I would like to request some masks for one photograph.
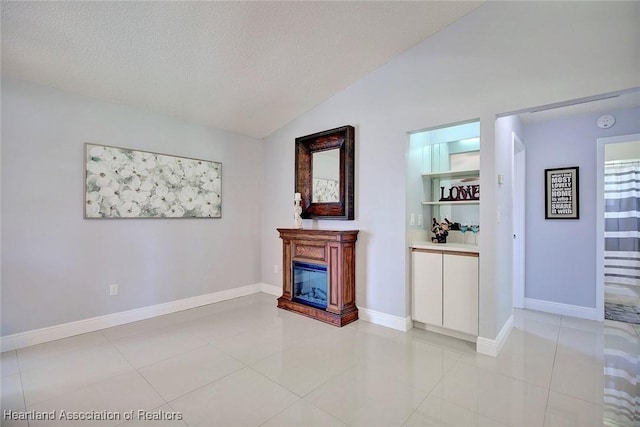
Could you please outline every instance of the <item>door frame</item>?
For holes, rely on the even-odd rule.
[[[595,320],[604,321],[604,226],[605,222],[604,183],[605,145],[625,142],[640,141],[640,133],[634,133],[609,137],[597,138],[596,167],[597,172],[596,185],[596,251],[595,255],[596,275],[596,311],[598,318]]]
[[[513,219],[512,224],[513,228],[512,232],[514,238],[512,249],[513,307],[521,309],[525,307],[525,238],[526,211],[525,207],[526,197],[526,148],[523,142],[515,132],[512,132],[512,177],[513,181],[512,190],[512,205]]]

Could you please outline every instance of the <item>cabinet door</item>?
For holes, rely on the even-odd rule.
[[[443,309],[444,313],[443,322],[444,327],[477,336],[478,332],[478,257],[470,255],[455,255],[444,253],[443,258]]]
[[[442,326],[442,253],[432,252],[412,251],[412,318],[416,321],[433,325]]]

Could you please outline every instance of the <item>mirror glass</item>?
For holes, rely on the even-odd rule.
[[[339,177],[340,173],[339,156],[340,152],[339,149],[332,149],[313,153],[312,158],[312,183],[313,187],[312,194],[312,203],[324,203],[339,202]]]

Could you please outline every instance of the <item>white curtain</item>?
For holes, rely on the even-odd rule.
[[[614,161],[605,163],[605,282],[636,286],[640,286],[640,160],[631,160],[629,161]]]

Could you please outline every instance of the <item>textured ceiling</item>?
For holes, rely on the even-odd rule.
[[[175,116],[185,120],[260,138],[268,135],[404,51],[422,41],[479,6],[483,2],[435,1],[409,2],[388,1],[378,2],[119,2],[10,2],[2,1],[2,75]]]

